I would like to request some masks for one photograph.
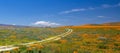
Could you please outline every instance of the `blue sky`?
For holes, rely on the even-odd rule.
[[[116,22],[120,21],[120,0],[98,0],[100,1],[96,0],[0,0],[0,24],[9,24],[24,25],[41,26],[39,25],[48,26],[67,25],[77,25],[93,23],[99,23],[112,22]]]

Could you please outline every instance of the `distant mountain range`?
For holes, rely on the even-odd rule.
[[[82,26],[120,26],[120,22],[107,22],[109,23],[97,24],[89,24],[79,25]],[[4,24],[0,24],[0,28],[7,28],[5,27],[10,28],[16,28],[29,27],[34,27],[32,26],[26,26],[18,25],[14,25]]]
[[[25,27],[31,27],[29,26],[28,26],[16,25],[4,24],[0,24],[0,27],[14,27],[18,28]]]
[[[97,24],[85,24],[81,26],[120,26],[120,22],[107,22],[109,23]]]

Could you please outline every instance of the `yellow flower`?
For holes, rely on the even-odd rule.
[[[30,47],[28,48],[26,49],[28,50],[32,50],[32,48]]]
[[[8,52],[4,52],[6,53],[10,53],[10,51],[6,51]]]
[[[74,51],[73,53],[78,53],[78,51]]]

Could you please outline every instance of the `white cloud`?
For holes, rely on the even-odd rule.
[[[69,10],[72,12],[80,11],[82,9],[71,9],[73,10]]]
[[[80,9],[80,11],[85,11],[87,9],[82,8],[84,9]]]
[[[120,3],[114,5],[104,4],[103,3],[102,8],[107,8],[116,7],[120,7]]]
[[[118,3],[118,6],[120,6],[120,3]]]
[[[66,14],[76,12],[83,11],[87,10],[83,8],[80,9],[73,9],[66,11],[60,12],[60,14]]]
[[[87,8],[90,10],[94,10],[96,8],[91,7]]]
[[[17,24],[13,24],[11,25],[15,25]]]
[[[96,17],[102,18],[106,17],[104,16],[98,16]]]
[[[112,7],[111,5],[107,4],[103,4],[102,6],[103,8],[107,8]]]
[[[33,25],[38,26],[59,26],[60,24],[52,22],[46,21],[35,21],[37,22],[33,23]]]
[[[83,8],[73,9],[65,11],[60,12],[59,14],[67,14],[77,12],[89,10],[93,10],[97,9],[108,8],[116,7],[120,7],[120,3],[114,5],[104,4],[100,5],[102,6],[97,7],[93,7]]]

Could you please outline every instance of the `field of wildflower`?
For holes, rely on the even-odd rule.
[[[1,38],[0,43],[0,45],[9,44],[13,44],[29,42],[39,40],[50,37],[51,36],[57,35],[65,32],[65,30],[63,29],[70,28],[74,31],[69,35],[69,36],[61,38],[61,39],[56,41],[50,42],[49,42],[42,44],[39,43],[33,44],[26,46],[19,45],[20,48],[17,48],[13,50],[9,51],[5,51],[5,53],[11,53],[9,52],[14,53],[119,53],[120,51],[120,28],[118,27],[60,27],[58,28],[41,28],[43,29],[33,28],[35,29],[31,28],[18,29],[10,30],[11,31],[7,30],[1,31],[0,30],[1,34],[3,33],[4,35],[1,35],[0,38],[1,36],[0,40]],[[5,38],[7,35],[8,37],[5,40]],[[20,39],[23,38],[24,35],[24,39]],[[10,42],[12,41],[13,43]],[[6,35],[4,34],[6,33]],[[10,41],[7,41],[8,40]]]

